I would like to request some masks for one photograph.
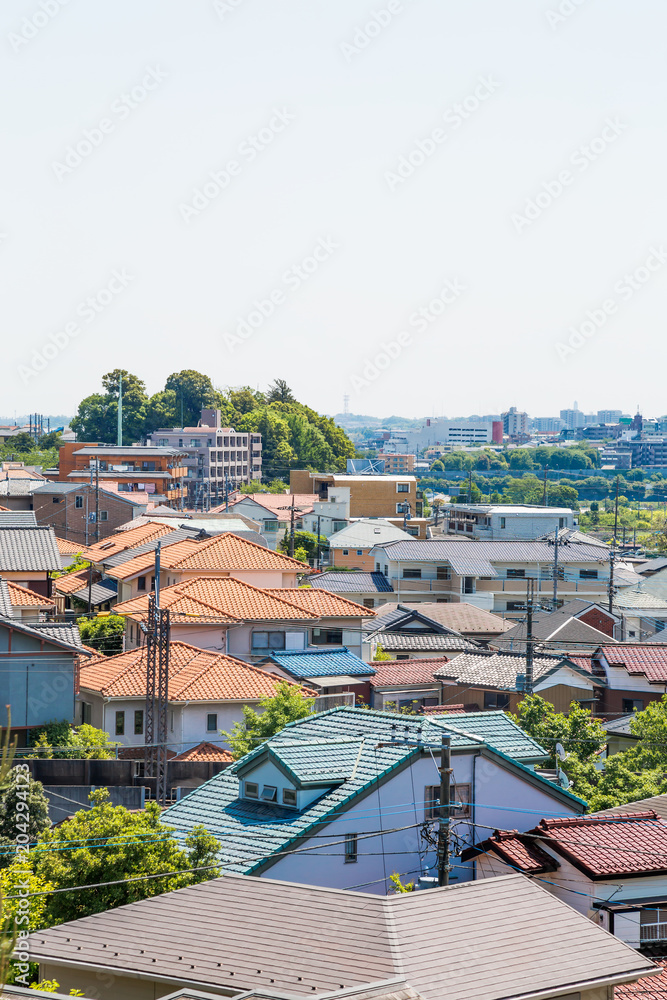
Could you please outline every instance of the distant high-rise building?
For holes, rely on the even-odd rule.
[[[614,424],[618,422],[620,418],[623,414],[623,410],[599,410],[597,413],[597,418],[599,423],[610,423]]]
[[[564,427],[564,422],[558,417],[532,418],[532,429],[538,433],[557,433]]]
[[[569,430],[584,426],[585,420],[585,414],[576,407],[573,409],[565,409],[560,411],[560,418],[564,423],[566,428]]]
[[[501,415],[504,433],[509,437],[527,436],[528,432],[528,414],[524,411],[519,411],[513,406],[509,410]]]

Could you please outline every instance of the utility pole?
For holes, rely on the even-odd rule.
[[[555,530],[554,549],[553,576],[553,596],[552,600],[553,606],[553,610],[557,609],[558,576],[558,557],[559,535],[559,528],[557,525]]]
[[[317,567],[318,571],[321,570],[321,551],[320,528],[321,516],[319,513],[317,516]]]
[[[96,459],[95,476],[95,522],[96,526],[95,531],[95,539],[98,543],[100,534],[99,529],[100,512],[99,509],[99,458]]]
[[[530,578],[527,582],[527,619],[526,642],[526,662],[525,685],[525,693],[532,696],[533,690],[533,612],[534,590],[534,580]]]
[[[548,491],[548,465],[546,465],[544,470],[543,493],[543,506],[547,507]]]
[[[440,778],[440,795],[438,845],[437,851],[438,857],[438,886],[445,886],[449,883],[450,837],[450,811],[451,777],[452,773],[451,762],[451,740],[449,736],[442,736],[441,745]]]
[[[614,567],[616,555],[618,516],[619,478],[617,476],[616,481],[615,510],[614,533],[609,557],[610,561],[608,595],[608,609],[610,614],[613,614],[614,585]]]
[[[123,442],[122,417],[122,373],[119,377],[119,389],[117,419],[117,443],[118,447],[122,446]]]
[[[278,510],[290,511],[290,534],[289,553],[291,557],[294,557],[295,529],[295,514],[297,510],[301,510],[295,505],[294,496],[292,493],[291,498],[292,502],[290,506],[280,507]]]
[[[167,760],[166,756],[170,635],[169,610],[159,608],[160,545],[159,541],[155,553],[155,592],[149,596],[148,620],[145,626],[147,659],[145,717],[144,725],[145,737],[145,776],[156,778],[156,801],[162,805],[167,803]]]

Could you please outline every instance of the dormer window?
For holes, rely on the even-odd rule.
[[[255,799],[259,799],[259,787],[257,783],[253,782],[245,781],[244,784],[245,797]]]
[[[264,785],[263,787],[261,796],[262,800],[270,802],[275,802],[277,799],[277,787],[270,785]]]
[[[283,788],[282,793],[283,804],[290,807],[297,807],[297,792],[293,789]]]

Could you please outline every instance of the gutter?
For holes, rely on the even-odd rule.
[[[248,992],[257,992],[252,987],[231,989],[216,984],[210,985],[210,973],[202,969],[202,979],[190,979],[182,978],[177,975],[170,976],[155,972],[143,972],[112,965],[98,965],[78,959],[62,959],[30,951],[31,958],[41,962],[47,962],[58,967],[69,968],[73,967],[92,970],[98,973],[113,973],[127,978],[150,982],[159,981],[180,984],[188,988],[204,988],[209,990],[214,989],[221,995],[231,997]]]

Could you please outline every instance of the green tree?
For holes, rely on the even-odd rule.
[[[8,782],[0,793],[0,867],[4,868],[12,864],[15,858],[16,840],[17,832],[26,833],[31,843],[40,839],[49,829],[51,825],[48,813],[48,800],[44,793],[42,784],[29,776],[27,785],[23,779],[17,780],[17,770],[12,770]],[[18,832],[17,825],[20,817],[22,829]]]
[[[100,886],[94,890],[56,893],[47,898],[45,927],[100,912],[215,877],[216,869],[193,872],[189,868],[214,865],[221,845],[201,826],[195,827],[185,840],[183,848],[175,838],[173,829],[161,822],[159,804],[150,801],[142,812],[131,812],[123,807],[110,805],[108,789],[98,789],[90,794],[91,808],[78,810],[74,816],[49,832],[30,854],[35,875],[59,888],[100,883],[121,883]],[[165,878],[139,878],[163,873]]]
[[[171,374],[167,379],[165,385],[165,392],[173,392],[176,406],[176,426],[197,426],[200,420],[202,408],[217,408],[221,400],[220,395],[214,388],[210,377],[194,370],[185,370]],[[183,411],[183,421],[181,421],[181,403]]]
[[[242,706],[243,718],[242,722],[235,722],[230,732],[221,731],[221,734],[228,742],[235,759],[242,757],[281,730],[289,723],[298,719],[307,717],[312,712],[315,699],[307,694],[297,685],[280,679],[276,684],[276,693],[272,696],[267,696],[260,701],[259,712],[247,705]]]
[[[509,457],[509,467],[514,470],[522,469],[527,470],[531,470],[534,466],[529,449],[518,448],[511,451]]]
[[[116,756],[116,747],[121,744],[111,741],[107,732],[85,723],[75,728],[67,720],[49,724],[30,730],[29,741],[34,752],[27,756],[39,758],[72,759],[110,759]]]
[[[40,449],[48,449],[59,448],[62,442],[62,437],[60,431],[52,431],[43,435],[39,440],[39,445]]]
[[[31,451],[35,446],[35,442],[32,436],[27,432],[20,432],[11,438],[11,442],[13,450],[22,453]]]
[[[269,403],[277,402],[284,403],[292,403],[296,401],[286,381],[282,379],[277,379],[270,385],[266,395],[266,401]]]
[[[317,534],[302,530],[300,531],[295,531],[294,539],[295,547],[295,558],[302,558],[296,555],[297,548],[303,550],[306,558],[302,561],[308,561],[308,558],[317,558]],[[278,547],[282,552],[289,553],[290,543],[289,533],[287,530]],[[327,547],[327,540],[324,535],[320,535],[320,548],[323,552]]]
[[[79,439],[104,443],[115,443],[117,439],[117,424],[119,389],[122,375],[123,423],[123,444],[130,444],[138,440],[145,431],[147,398],[144,381],[124,369],[116,369],[102,376],[103,392],[93,394],[83,399],[71,424]]]
[[[100,653],[107,656],[113,656],[123,652],[123,637],[125,630],[125,618],[120,615],[108,614],[110,615],[99,615],[93,618],[82,618],[78,620],[79,631],[83,643],[95,649]]]

